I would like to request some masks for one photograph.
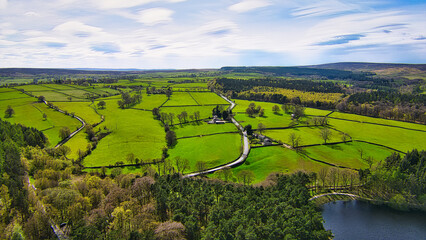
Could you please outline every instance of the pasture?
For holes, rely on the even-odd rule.
[[[165,141],[165,133],[162,127],[158,121],[154,120],[151,112],[142,111],[133,109],[119,109],[114,100],[109,100],[105,109],[99,110],[99,113],[105,116],[105,122],[99,125],[96,129],[105,127],[112,132],[100,141],[96,148],[90,155],[86,157],[84,162],[85,166],[102,166],[113,165],[117,162],[126,162],[126,157],[129,153],[133,153],[136,157],[143,160],[161,158],[161,154],[162,148],[166,146]]]
[[[316,162],[309,159],[299,154],[295,151],[279,146],[270,146],[272,147],[255,148],[251,150],[249,156],[244,164],[238,167],[233,169],[234,177],[240,170],[251,170],[255,174],[255,178],[254,183],[260,182],[266,179],[269,174],[274,173],[292,173],[302,169],[308,172],[318,172],[322,168],[328,166],[325,164]]]
[[[304,153],[313,158],[319,160],[339,166],[344,167],[356,169],[364,169],[369,167],[369,163],[365,160],[369,157],[371,157],[373,161],[373,166],[393,153],[394,152],[386,148],[381,147],[365,143],[357,142],[351,142],[351,143],[332,145],[326,145],[316,146],[304,148]]]
[[[221,124],[208,124],[204,122],[202,122],[198,124],[194,123],[190,124],[184,124],[182,127],[178,125],[177,125],[172,129],[175,131],[178,138],[192,136],[198,136],[203,135],[201,136],[212,134],[228,132],[237,132],[238,130],[235,126],[235,125],[231,123]]]
[[[188,172],[196,171],[196,161],[204,161],[209,168],[227,163],[237,159],[239,157],[241,149],[241,137],[238,133],[230,134],[223,134],[191,138],[179,139],[177,145],[173,148],[169,150],[170,158],[173,162],[175,157],[181,157],[189,160],[190,164],[190,169]]]
[[[321,137],[321,133],[322,127],[297,127],[293,128],[276,130],[266,130],[263,134],[273,139],[290,145],[289,137],[293,132],[297,136],[301,138],[301,146],[307,145],[318,144],[323,144],[324,140]],[[342,141],[340,135],[342,134],[332,129],[328,129],[331,131],[331,135],[330,140],[327,140],[327,143],[338,142]]]

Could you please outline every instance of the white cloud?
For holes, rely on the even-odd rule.
[[[144,5],[150,3],[159,2],[163,1],[164,2],[168,2],[172,3],[183,2],[187,0],[127,0],[123,1],[117,0],[92,0],[93,3],[98,7],[102,9],[112,9],[129,8],[137,6]]]
[[[30,17],[39,17],[40,15],[41,14],[31,11],[27,12],[23,15]]]
[[[79,36],[83,36],[87,37],[92,35],[94,34],[98,34],[103,31],[102,30],[101,28],[90,26],[78,21],[69,21],[54,27],[53,31],[67,35],[71,35],[79,37]]]
[[[144,10],[143,10],[138,13],[137,20],[142,23],[149,26],[152,26],[157,24],[171,22],[172,20],[171,16],[174,12],[171,10],[164,8],[152,8]]]
[[[8,1],[6,0],[0,0],[0,9],[5,9],[7,7],[8,3]]]
[[[239,12],[239,13],[251,11],[260,8],[265,7],[271,5],[271,3],[267,0],[244,0],[240,2],[230,6],[228,9],[234,11]]]
[[[349,3],[344,3],[340,1],[336,0],[323,0],[321,1],[315,2],[307,4],[302,7],[297,8],[293,10],[292,15],[298,17],[308,17],[327,16],[340,13],[359,10],[362,8],[358,5]]]

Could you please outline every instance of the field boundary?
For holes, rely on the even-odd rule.
[[[181,105],[165,106],[161,106],[162,108],[175,107],[198,107],[209,106],[213,106],[222,105],[227,106],[230,104],[206,104],[202,105]]]
[[[190,92],[187,92],[195,102],[199,105],[201,105],[192,95]]]
[[[214,133],[202,135],[199,135],[187,136],[176,138],[179,139],[186,139],[191,138],[202,137],[206,137],[215,135],[226,134],[232,134],[239,133],[239,131],[229,131],[231,132],[226,132]]]
[[[384,124],[369,122],[354,120],[341,118],[333,117],[329,117],[327,118],[333,119],[345,121],[355,122],[359,123],[363,123],[367,124],[383,126],[388,127],[400,128],[402,129],[416,131],[422,132],[426,132],[426,130],[414,129],[405,127],[397,126],[392,125]],[[410,122],[406,122],[400,121],[403,123],[412,123]],[[385,120],[390,120],[388,119],[382,119]],[[362,115],[361,115],[359,116],[364,116]],[[414,123],[412,124],[417,124],[415,123]],[[366,117],[368,117],[367,115]]]

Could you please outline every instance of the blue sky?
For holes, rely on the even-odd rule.
[[[223,66],[256,65],[292,66],[347,61],[426,63],[426,0],[379,0],[371,1],[319,0],[134,0],[0,0],[0,67],[111,68],[139,68],[143,69],[166,68],[214,68]]]

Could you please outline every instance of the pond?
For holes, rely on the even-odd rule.
[[[325,221],[324,226],[327,229],[332,231],[336,240],[343,239],[347,240],[356,239],[384,239],[388,240],[397,239],[426,239],[426,213],[418,211],[405,212],[395,210],[385,206],[378,206],[366,202],[356,201],[336,201],[324,205],[322,214]]]

